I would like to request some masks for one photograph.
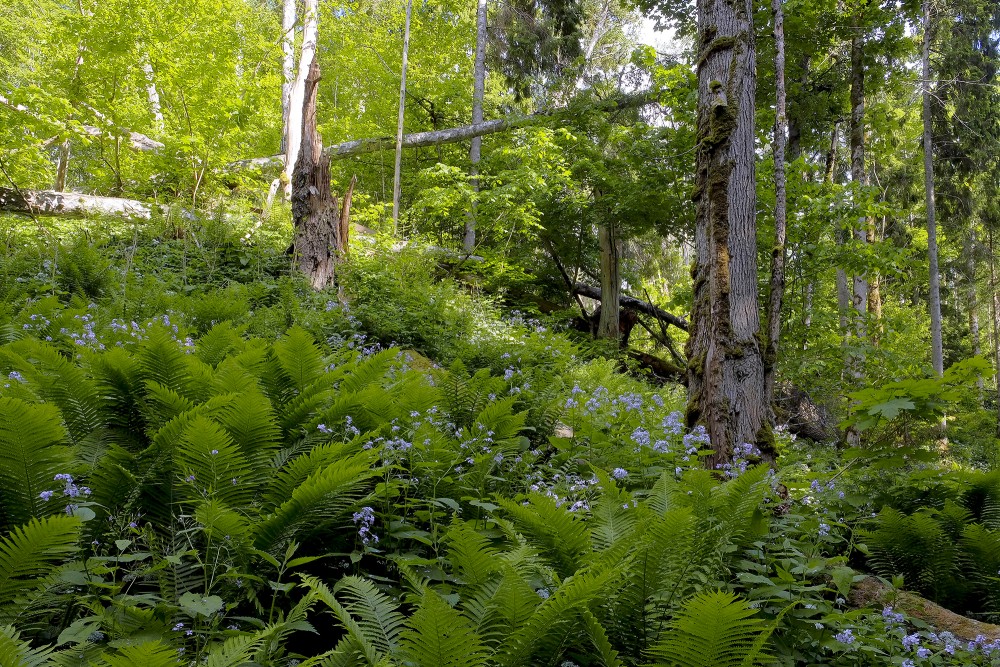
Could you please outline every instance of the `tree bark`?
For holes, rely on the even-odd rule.
[[[282,136],[280,148],[283,152],[287,150],[288,127],[290,115],[292,92],[294,86],[295,68],[294,39],[294,31],[296,20],[296,0],[284,0],[283,4],[282,25],[282,49],[283,53],[282,68],[283,73],[282,94],[282,119],[284,131]]]
[[[297,165],[298,157],[303,139],[303,115],[306,81],[315,57],[318,29],[318,0],[304,0],[304,18],[303,39],[297,75],[290,94],[288,121],[286,127],[286,147],[284,165],[285,194],[290,198],[292,189],[290,174]]]
[[[714,452],[706,462],[713,468],[730,463],[735,445],[757,443],[766,458],[775,455],[769,425],[769,408],[764,401],[764,376],[757,291],[755,165],[754,140],[755,52],[752,3],[748,1],[698,0],[698,106],[695,201],[696,207],[696,253],[693,274],[694,305],[687,350],[689,391],[686,419],[688,426],[705,425]]]
[[[989,258],[990,280],[990,290],[992,294],[992,335],[994,351],[996,394],[996,402],[998,414],[996,435],[1000,439],[1000,284],[996,267],[996,258],[994,244],[993,231],[990,227],[989,234]]]
[[[485,61],[488,23],[488,9],[487,0],[478,0],[477,7],[477,22],[476,45],[474,64],[474,73],[472,125],[483,124],[483,103],[485,91],[486,65]],[[472,186],[475,194],[467,217],[463,242],[463,249],[467,252],[472,252],[476,242],[477,212],[477,201],[475,196],[479,193],[480,187],[478,175],[481,156],[481,137],[476,136],[472,139],[470,147],[470,174]]]
[[[929,290],[928,303],[931,319],[931,353],[933,370],[940,377],[943,373],[943,352],[940,289],[940,278],[938,260],[936,216],[934,184],[931,104],[931,83],[930,60],[931,36],[931,9],[929,0],[923,0],[922,96],[924,172],[928,243],[929,279]]]
[[[406,7],[402,56],[401,75],[396,141],[393,190],[393,205],[392,214],[394,234],[398,233],[399,210],[401,193],[401,170],[403,129],[405,110],[406,82],[412,6],[412,0],[408,0]]]
[[[767,343],[764,356],[764,377],[765,405],[770,407],[774,394],[775,370],[778,357],[781,328],[781,315],[785,286],[785,255],[787,219],[786,172],[785,158],[787,123],[786,112],[785,69],[785,50],[782,0],[772,0],[772,8],[776,49],[775,60],[776,110],[774,130],[773,156],[775,175],[775,240],[771,253],[771,269],[767,318]]]
[[[977,241],[975,227],[971,224],[966,238],[964,250],[966,269],[966,293],[970,332],[973,349],[973,355],[978,357],[982,354],[976,269],[976,255]],[[978,398],[981,405],[983,400],[984,382],[982,376],[978,375],[976,383],[979,394]]]
[[[316,101],[320,72],[318,63],[313,59],[305,82],[302,136],[302,141],[292,178],[292,214],[295,231],[294,252],[299,268],[309,277],[312,288],[320,290],[334,284],[337,258],[343,247],[339,206],[330,186],[330,160],[323,152],[321,138],[316,127]]]
[[[621,286],[620,263],[620,245],[613,221],[599,226],[599,242],[601,273],[601,311],[597,334],[601,338],[612,340],[619,340],[621,334],[620,327],[620,310]]]

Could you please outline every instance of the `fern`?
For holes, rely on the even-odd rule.
[[[14,528],[6,537],[0,537],[0,620],[13,615],[15,608],[9,606],[17,596],[38,586],[40,578],[50,573],[51,569],[76,553],[80,529],[79,519],[65,516],[50,516],[40,520],[34,519],[22,527]]]
[[[46,501],[39,495],[44,491],[57,489],[59,483],[52,480],[57,473],[67,473],[73,450],[65,444],[66,432],[62,425],[59,411],[52,405],[32,405],[18,399],[0,397],[0,513],[9,525],[17,525],[42,514],[47,507],[54,508],[62,494],[57,491],[51,503]]]
[[[579,516],[562,507],[557,506],[553,499],[539,494],[532,494],[529,499],[529,504],[525,506],[501,497],[496,501],[511,517],[516,527],[556,569],[560,576],[569,576],[583,564],[583,558],[590,550],[590,537],[587,525]]]
[[[406,630],[402,634],[401,656],[406,663],[418,667],[477,667],[485,664],[487,656],[481,639],[473,629],[469,621],[452,608],[435,592],[427,590],[422,597],[418,609],[408,621]]]
[[[50,657],[53,647],[41,648],[34,648],[26,641],[20,639],[19,634],[11,625],[0,625],[0,667],[42,667],[50,664]]]
[[[324,369],[323,359],[312,337],[301,327],[296,326],[288,330],[285,336],[273,345],[273,351],[282,372],[292,387],[300,392],[315,382],[323,375]]]
[[[656,665],[684,667],[748,667],[770,663],[770,657],[763,648],[763,643],[773,630],[761,619],[756,617],[756,611],[744,600],[730,593],[721,591],[706,591],[696,595],[688,601],[671,625],[666,638],[650,651]]]
[[[398,610],[398,604],[394,603],[388,596],[381,592],[368,580],[354,576],[349,576],[340,580],[334,588],[335,593],[339,594],[345,599],[344,606],[353,617],[357,618],[358,624],[367,639],[381,654],[393,654],[400,645],[400,637],[405,618]]]
[[[178,656],[177,649],[160,640],[143,642],[138,644],[126,644],[117,649],[117,654],[103,657],[102,664],[108,667],[136,667],[140,665],[144,667],[172,667],[181,664]]]
[[[298,529],[307,526],[309,533],[322,529],[328,521],[344,513],[362,494],[369,481],[377,472],[371,465],[374,453],[365,452],[334,462],[309,477],[293,491],[290,498],[275,509],[259,526],[255,540],[255,547],[265,550],[269,549]]]

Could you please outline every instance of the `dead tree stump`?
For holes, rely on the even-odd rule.
[[[322,139],[317,130],[316,106],[318,86],[321,77],[318,63],[313,60],[305,84],[302,143],[293,171],[291,203],[294,226],[294,255],[299,268],[308,276],[313,289],[322,290],[334,284],[336,263],[344,247],[344,237],[337,197],[332,193],[330,183],[330,158],[323,153]]]

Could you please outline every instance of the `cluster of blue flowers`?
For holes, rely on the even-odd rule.
[[[72,499],[91,496],[92,490],[85,486],[79,486],[75,483],[72,475],[64,473],[54,475],[54,481],[60,481],[64,483],[62,495]],[[39,493],[39,498],[44,501],[49,502],[57,492],[52,490],[45,490]],[[71,503],[66,506],[65,510],[67,514],[72,515],[75,510],[78,509],[78,505]]]
[[[375,515],[372,507],[364,506],[360,511],[353,513],[352,519],[354,524],[358,527],[358,535],[364,545],[366,546],[378,544],[379,540],[378,536],[371,531],[375,521]]]

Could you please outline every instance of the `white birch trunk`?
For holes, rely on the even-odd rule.
[[[476,47],[474,63],[474,79],[472,117],[473,125],[483,123],[483,103],[485,88],[486,67],[485,62],[487,35],[487,0],[478,0],[477,11],[477,20]],[[473,137],[470,147],[470,174],[474,192],[477,196],[480,188],[478,178],[481,155],[481,137]],[[477,203],[474,197],[466,223],[462,249],[469,253],[473,251],[476,241]]]
[[[393,192],[393,203],[392,214],[394,234],[398,233],[398,225],[401,190],[401,165],[403,142],[403,130],[405,111],[406,81],[412,5],[412,0],[408,0],[406,7],[403,48],[402,53],[401,78],[396,139]]]
[[[304,0],[304,18],[303,39],[297,74],[290,96],[288,119],[286,130],[286,147],[284,165],[285,196],[291,198],[291,173],[297,161],[301,146],[302,136],[302,118],[305,87],[310,68],[315,57],[318,29],[318,0]]]
[[[154,70],[151,63],[147,57],[143,59],[142,68],[146,81],[146,90],[148,103],[158,129],[162,129],[164,120],[160,98],[155,82]]]
[[[283,132],[280,149],[283,153],[287,150],[287,144],[289,116],[295,73],[294,32],[296,17],[296,0],[284,0],[283,6],[282,29],[283,72],[282,95],[282,112]]]

